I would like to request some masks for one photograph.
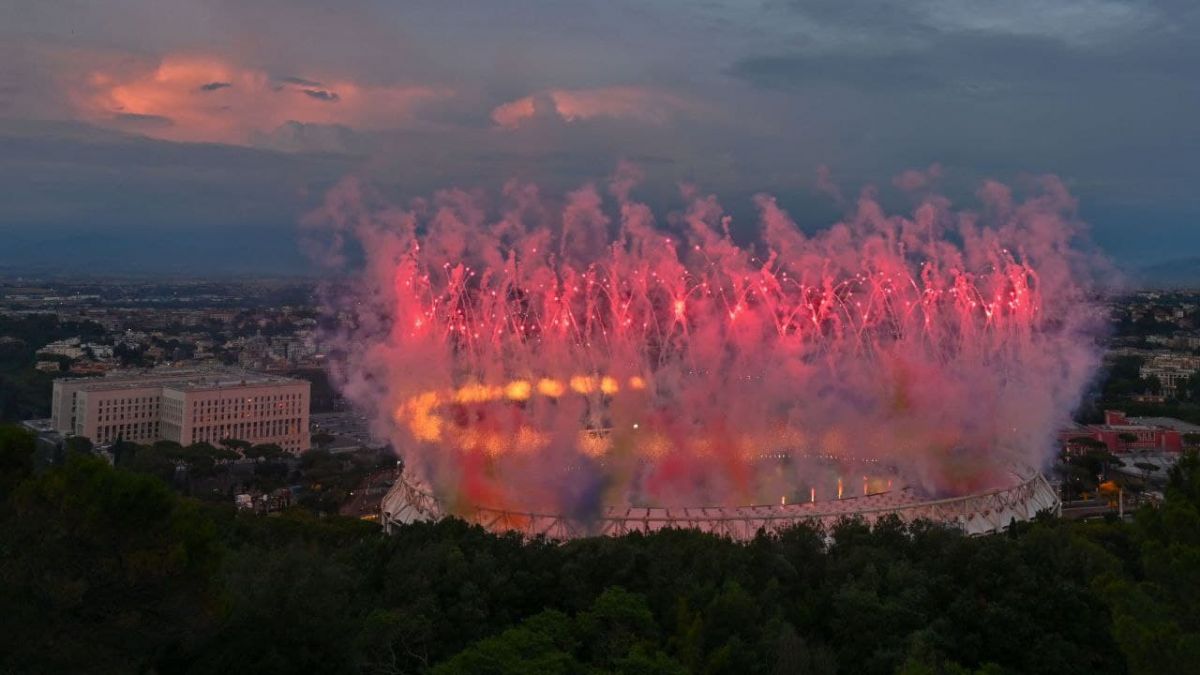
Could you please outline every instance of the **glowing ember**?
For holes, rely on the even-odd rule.
[[[808,237],[768,198],[760,198],[762,242],[742,247],[729,236],[730,223],[712,198],[695,198],[669,238],[616,181],[619,222],[614,226],[591,187],[570,194],[559,217],[516,186],[494,224],[477,198],[450,191],[409,211],[367,209],[353,183],[332,192],[319,218],[348,230],[363,243],[367,265],[341,340],[345,351],[335,366],[348,396],[375,417],[414,471],[448,503],[587,515],[613,504],[788,503],[843,491],[843,478],[862,476],[864,496],[892,489],[892,475],[931,494],[984,487],[1011,462],[1040,464],[1056,424],[1070,412],[1096,360],[1084,329],[1090,311],[1076,272],[1082,257],[1072,249],[1071,202],[1056,182],[1048,179],[1031,199],[1017,204],[1000,185],[985,185],[982,213],[951,213],[943,199],[923,202],[912,218],[888,217],[866,197],[847,221]]]

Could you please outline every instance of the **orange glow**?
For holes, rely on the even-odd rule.
[[[569,393],[587,397],[601,393],[618,398],[623,391],[638,391],[647,388],[646,380],[638,376],[627,378],[628,389],[622,389],[620,379],[610,376],[580,374],[563,380],[545,377],[536,380],[518,379],[495,385],[472,382],[453,390],[420,392],[395,408],[394,419],[410,432],[416,441],[442,444],[447,448],[494,457],[510,454],[527,454],[542,450],[550,444],[551,435],[524,423],[507,427],[502,416],[489,419],[500,421],[483,426],[455,424],[438,410],[447,405],[469,406],[509,401],[522,403],[541,396],[554,401]],[[762,455],[764,448],[801,446],[806,436],[801,430],[781,428],[723,437],[719,440],[702,436],[678,439],[633,419],[626,420],[633,433],[617,434],[621,446],[640,458],[655,459],[684,450],[698,457],[711,457],[717,454],[752,462]],[[588,430],[579,431],[577,448],[584,455],[600,458],[614,450],[614,437],[607,431]],[[863,476],[864,495],[891,490],[891,481]],[[845,489],[843,479],[837,480],[837,499],[843,498]],[[815,501],[816,490],[811,488],[809,501]]]
[[[525,380],[517,380],[508,384],[505,388],[505,394],[508,399],[516,401],[524,401],[530,399],[532,392],[532,388],[529,382]]]
[[[495,400],[500,397],[503,390],[501,387],[489,386],[478,384],[471,384],[462,387],[455,392],[452,398],[453,402],[465,404],[481,403]]]
[[[572,376],[569,382],[571,389],[577,393],[584,394],[588,394],[595,390],[596,386],[596,378],[587,376]]]
[[[394,415],[397,421],[404,423],[418,441],[443,442],[448,434],[452,445],[465,450],[477,450],[489,455],[498,455],[510,452],[526,452],[544,447],[548,442],[548,436],[524,425],[509,435],[493,430],[457,429],[446,425],[444,419],[435,412],[446,403],[470,405],[506,400],[520,402],[530,400],[535,393],[554,400],[562,396],[568,391],[587,396],[598,391],[610,396],[620,393],[620,381],[610,376],[577,375],[569,378],[567,385],[553,378],[540,378],[535,385],[529,380],[517,379],[502,385],[487,385],[480,383],[469,383],[451,391],[443,392],[428,391],[415,395],[397,408]],[[581,436],[581,447],[585,454],[602,455],[610,450],[610,441],[603,435],[586,433]],[[661,454],[669,451],[669,441],[664,437],[651,437],[647,449],[652,454]],[[629,380],[631,390],[645,388],[645,380],[635,376]]]
[[[439,405],[439,396],[434,392],[426,392],[411,399],[397,410],[396,415],[397,419],[407,419],[409,427],[415,438],[424,441],[435,442],[441,439],[442,419],[431,412]]]
[[[579,442],[579,446],[582,452],[591,457],[600,457],[606,454],[610,448],[610,444],[609,440],[605,435],[586,432],[580,434]]]
[[[115,66],[98,68],[80,80],[84,83],[69,94],[79,116],[93,123],[169,140],[246,144],[271,140],[269,135],[289,122],[326,125],[337,124],[366,129],[385,128],[410,119],[418,105],[450,94],[448,90],[419,86],[367,86],[336,76],[322,75],[313,79],[276,79],[263,70],[242,66],[218,57],[196,54],[168,54],[156,62],[132,69]]]
[[[565,393],[565,389],[560,381],[544,378],[538,381],[537,389],[539,394],[552,398],[557,398]]]
[[[616,394],[619,390],[619,384],[614,378],[606,376],[600,380],[600,390],[604,393],[608,395]]]

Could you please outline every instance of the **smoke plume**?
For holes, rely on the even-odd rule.
[[[988,488],[1015,470],[1041,467],[1052,453],[1055,430],[1068,419],[1097,363],[1089,273],[1093,265],[1073,201],[1057,178],[1039,178],[1018,199],[1007,186],[989,181],[979,188],[977,208],[957,211],[947,199],[924,193],[910,215],[888,215],[867,189],[842,221],[809,235],[769,195],[758,196],[759,237],[739,244],[717,199],[686,186],[681,209],[660,225],[649,207],[631,198],[640,172],[623,164],[603,191],[591,184],[551,200],[529,184],[510,183],[498,196],[453,189],[397,207],[354,180],[339,184],[307,221],[323,260],[344,266],[349,242],[362,249],[352,286],[329,299],[339,347],[330,368],[346,395],[390,439],[412,474],[426,482],[451,510],[478,505],[589,518],[606,506],[736,504],[836,498],[843,476],[881,490],[895,481],[931,496]],[[905,179],[926,185],[933,171]]]

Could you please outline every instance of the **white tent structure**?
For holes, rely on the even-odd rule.
[[[754,538],[759,530],[777,530],[801,523],[815,523],[827,528],[844,518],[861,518],[870,523],[892,514],[907,522],[923,519],[957,526],[970,536],[1001,531],[1013,521],[1026,521],[1045,510],[1059,515],[1062,502],[1041,473],[1030,470],[1014,473],[1010,486],[959,497],[928,500],[907,489],[844,499],[779,505],[679,507],[675,508],[609,507],[595,520],[584,522],[561,514],[521,512],[477,506],[455,515],[492,531],[517,531],[529,537],[542,536],[558,541],[588,536],[617,536],[634,532],[648,533],[667,528],[697,529],[743,541]],[[448,514],[427,486],[401,478],[385,496],[381,505],[381,519],[386,530],[403,523],[441,519]]]

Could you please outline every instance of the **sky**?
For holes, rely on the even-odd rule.
[[[982,178],[1016,182],[1029,175],[1056,173],[1072,191],[1097,243],[1124,267],[1152,266],[1200,256],[1200,4],[1187,0],[683,0],[459,1],[307,0],[0,0],[0,269],[68,269],[75,272],[304,272],[308,265],[296,245],[296,224],[339,179],[356,175],[394,195],[411,197],[450,187],[494,189],[515,178],[563,191],[608,176],[620,161],[634,162],[647,174],[639,197],[663,210],[680,207],[680,182],[717,194],[735,218],[751,218],[754,193],[773,193],[806,228],[836,221],[864,185],[875,185],[902,210],[901,185],[920,177],[958,203],[969,204]]]

